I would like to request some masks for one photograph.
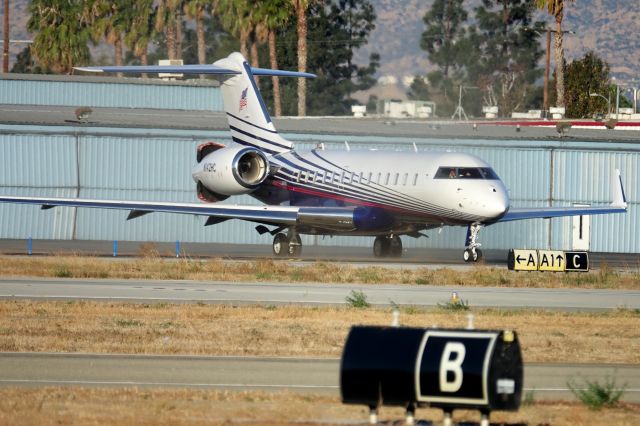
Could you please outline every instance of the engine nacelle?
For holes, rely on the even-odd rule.
[[[252,192],[267,179],[269,168],[269,162],[265,154],[256,148],[248,147],[224,147],[216,149],[202,157],[193,170],[192,177],[196,183],[201,183],[203,192],[207,192],[216,195],[218,200],[223,196],[240,195]]]

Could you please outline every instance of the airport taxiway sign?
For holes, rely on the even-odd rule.
[[[563,251],[540,250],[538,251],[539,265],[539,271],[546,271],[561,272],[565,271],[565,255]]]
[[[565,257],[566,263],[565,267],[566,271],[576,271],[585,272],[589,271],[589,263],[588,252],[565,252]]]
[[[538,250],[524,250],[514,249],[510,251],[508,265],[510,270],[527,271],[538,271]]]

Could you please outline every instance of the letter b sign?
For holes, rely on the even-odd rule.
[[[457,342],[447,342],[444,348],[440,362],[439,375],[440,390],[443,392],[457,392],[462,385],[463,377],[462,362],[463,364],[466,352],[464,344]]]
[[[487,401],[486,388],[488,359],[497,334],[492,332],[452,330],[427,330],[423,338],[419,351],[416,374],[416,394],[419,402],[451,404],[461,403],[470,404],[481,404]]]

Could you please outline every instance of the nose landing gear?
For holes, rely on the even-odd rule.
[[[374,241],[373,250],[374,256],[378,258],[389,257],[401,257],[403,250],[401,238],[396,235],[389,235],[387,236],[377,236]]]
[[[302,249],[302,245],[301,238],[293,228],[290,228],[286,235],[283,233],[277,233],[274,237],[272,249],[275,256],[281,257],[285,257],[289,256],[296,257],[300,256]]]
[[[466,248],[463,254],[463,258],[465,262],[477,262],[482,258],[483,254],[479,248],[481,245],[477,240],[480,230],[483,225],[479,223],[474,223],[468,226],[466,244]]]

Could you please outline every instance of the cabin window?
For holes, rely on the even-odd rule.
[[[367,182],[369,182],[370,183],[372,179],[372,174],[370,171],[368,175]]]
[[[393,185],[398,185],[399,175],[399,173],[396,173],[394,178]]]
[[[382,173],[379,172],[377,175],[376,183],[379,184],[381,183],[381,179]]]
[[[417,184],[418,179],[419,175],[417,172],[414,176],[413,182],[413,186],[416,186]]]
[[[388,185],[390,180],[390,173],[387,173],[385,179],[385,185]]]
[[[408,177],[408,173],[405,173],[403,177],[402,185],[405,186],[407,185]]]

